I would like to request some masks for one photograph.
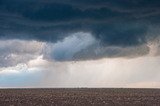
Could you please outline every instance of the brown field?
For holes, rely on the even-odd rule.
[[[64,105],[71,106],[88,106],[92,105],[97,106],[101,106],[105,105],[112,106],[160,106],[160,89],[111,89],[113,88],[105,89],[101,88],[97,89],[79,88],[73,89],[75,88],[61,89],[57,89],[59,88],[55,89],[0,89],[0,106],[66,106]]]

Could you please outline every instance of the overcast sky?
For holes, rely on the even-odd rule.
[[[156,0],[0,0],[0,87],[77,87],[129,87],[160,88],[160,41],[160,1]]]

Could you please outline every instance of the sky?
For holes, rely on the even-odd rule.
[[[56,88],[71,87],[78,88],[76,87],[107,88],[160,88],[160,19],[160,1],[156,0],[0,0],[0,88],[37,88],[41,87],[43,88],[47,87]]]

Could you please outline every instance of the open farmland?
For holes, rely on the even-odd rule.
[[[160,106],[160,90],[158,89],[111,89],[113,88],[106,89],[102,88],[96,89],[80,88],[74,89],[75,88],[59,89],[50,89],[46,88],[48,89],[1,89],[0,92],[0,106],[62,106],[66,105],[71,106],[90,106],[88,105],[101,106],[105,105],[112,106],[128,106],[133,105],[137,106],[141,105],[146,106]]]

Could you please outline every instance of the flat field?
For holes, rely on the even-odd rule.
[[[113,88],[91,88],[93,89],[87,88],[65,88],[67,89],[61,88],[52,89],[46,88],[42,88],[40,89],[0,89],[0,106],[160,106],[160,89],[130,89],[124,88],[126,89],[121,88],[117,89]]]

